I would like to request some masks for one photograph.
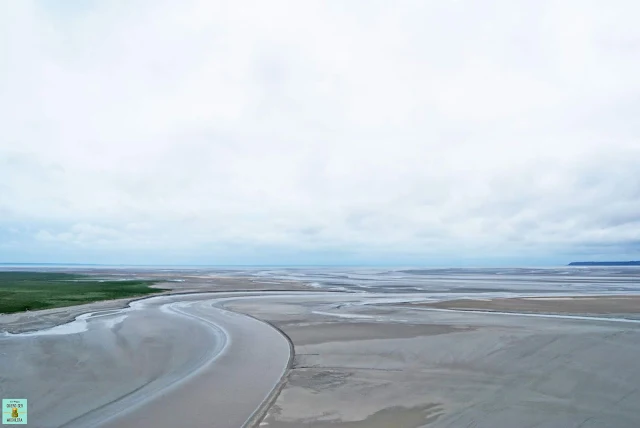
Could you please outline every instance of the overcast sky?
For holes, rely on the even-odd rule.
[[[0,10],[0,262],[60,262],[157,264],[357,264],[468,265],[563,264],[574,259],[640,259],[640,1],[545,0],[291,1],[136,0],[38,1],[1,1]]]

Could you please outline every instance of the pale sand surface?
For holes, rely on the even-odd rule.
[[[417,309],[388,306],[359,308],[356,314],[373,316],[372,320],[346,319],[312,314],[313,305],[292,304],[283,301],[273,306],[244,303],[230,304],[233,308],[272,321],[292,338],[296,353],[295,362],[282,392],[262,423],[261,427],[278,428],[310,427],[315,428],[461,427],[488,428],[539,427],[575,428],[635,428],[640,426],[640,365],[637,358],[640,353],[640,325],[611,322],[534,318],[488,314],[425,311]]]

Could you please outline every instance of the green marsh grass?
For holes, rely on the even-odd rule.
[[[66,273],[44,272],[0,272],[0,313],[12,313],[77,305],[97,301],[142,296],[160,292],[164,290],[149,287],[159,281],[145,280],[121,280],[104,279],[92,276]]]

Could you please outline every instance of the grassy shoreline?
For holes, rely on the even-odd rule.
[[[111,300],[123,298],[138,297],[159,293],[166,290],[149,287],[161,281],[153,280],[114,280],[104,279],[93,276],[67,273],[41,272],[4,271],[0,273],[0,314],[4,314],[28,311],[73,306],[99,301]]]

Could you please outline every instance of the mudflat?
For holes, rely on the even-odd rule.
[[[544,313],[585,315],[622,315],[629,314],[640,315],[640,295],[614,295],[610,296],[569,296],[565,297],[555,296],[516,298],[476,299],[460,299],[443,301],[431,303],[422,303],[418,306],[451,309],[493,311],[524,313]]]
[[[598,427],[635,428],[640,426],[640,413],[636,405],[640,398],[640,366],[636,363],[640,348],[640,324],[610,321],[522,317],[488,313],[433,311],[407,304],[372,304],[358,307],[283,300],[264,303],[238,302],[230,304],[229,308],[268,320],[283,330],[294,343],[295,359],[282,391],[262,422],[261,427],[280,428],[308,427],[315,428],[458,428],[569,427],[592,428]]]
[[[230,278],[226,277],[194,275],[190,276],[182,276],[175,274],[145,272],[145,277],[158,280],[151,288],[159,289],[156,295],[176,295],[186,293],[217,293],[247,291],[310,291],[308,287],[294,281],[266,282],[249,278]],[[19,333],[49,328],[72,321],[80,315],[93,312],[109,311],[126,308],[130,303],[145,298],[143,297],[131,297],[117,299],[96,301],[91,303],[32,311],[17,312],[8,314],[0,314],[0,332]],[[117,278],[112,269],[102,271],[91,271],[92,275],[101,274]],[[167,282],[167,278],[176,280]]]
[[[130,308],[86,315],[76,321],[50,329],[15,335],[0,335],[0,365],[3,369],[0,394],[5,397],[19,396],[29,398],[29,423],[43,428],[66,427],[73,428],[96,427],[210,427],[213,423],[222,428],[240,427],[253,418],[272,394],[287,368],[291,357],[289,342],[276,329],[258,320],[212,307],[217,293],[157,297],[137,302]]]
[[[294,281],[265,281],[238,277],[222,279],[188,272],[169,293],[248,290],[254,293],[198,294],[159,297],[187,302],[195,319],[178,317],[165,311],[121,310],[129,300],[103,302],[77,307],[0,317],[3,329],[31,330],[62,322],[74,314],[96,311],[83,331],[0,337],[4,381],[0,386],[3,395],[28,397],[33,420],[48,421],[41,426],[94,426],[93,421],[105,421],[101,412],[115,413],[104,426],[204,426],[237,427],[251,415],[251,425],[266,428],[402,428],[447,427],[501,428],[524,427],[637,428],[640,424],[640,364],[640,320],[633,320],[639,296],[550,296],[488,299],[492,291],[443,293],[440,285],[435,293],[393,293],[390,286],[382,292],[326,293]],[[285,346],[276,346],[274,330],[262,323],[252,328],[243,313],[271,323],[291,338],[295,355],[290,368],[280,380],[289,355]],[[223,341],[201,318],[223,327],[231,343],[207,369],[199,369]],[[212,299],[231,312],[218,313],[211,306]],[[184,411],[173,421],[175,407]],[[464,299],[450,300],[454,295],[464,295]],[[213,410],[216,417],[202,416]]]

